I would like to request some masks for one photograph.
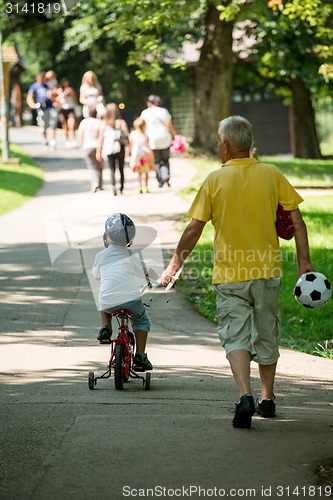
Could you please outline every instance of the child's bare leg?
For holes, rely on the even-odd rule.
[[[148,191],[148,184],[149,176],[149,172],[145,172],[145,186]]]
[[[134,359],[134,371],[141,371],[152,370],[153,367],[147,356],[145,352],[148,332],[141,330],[135,330],[136,346],[136,353]]]
[[[140,172],[138,173],[139,187],[141,191],[142,188],[142,176]]]
[[[101,310],[103,311],[100,311],[101,322],[104,327],[107,327],[111,329],[112,319],[112,315],[106,311],[105,310]]]
[[[141,330],[137,330],[133,333],[135,333],[136,343],[136,352],[144,355],[146,346],[147,340],[148,332]]]
[[[149,150],[148,154],[147,152],[147,157],[148,163],[151,169],[154,169],[154,164],[155,162],[154,158],[154,154],[152,150]]]
[[[100,316],[102,325],[97,336],[97,340],[99,340],[100,344],[110,344],[110,341],[112,333],[112,328],[111,324],[112,318],[111,314],[104,310],[100,311]]]

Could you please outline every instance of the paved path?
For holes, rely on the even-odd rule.
[[[188,204],[177,195],[177,190],[188,184],[194,172],[186,159],[172,159],[172,188],[157,189],[152,178],[150,195],[138,195],[135,176],[128,170],[125,194],[114,199],[108,182],[103,193],[89,194],[89,181],[80,150],[62,150],[64,142],[60,132],[59,149],[51,153],[41,147],[37,130],[33,126],[11,131],[11,141],[21,143],[44,167],[46,174],[45,184],[36,197],[24,206],[0,218],[1,276],[0,399],[0,498],[10,500],[117,499],[143,497],[156,498],[220,496],[239,498],[293,498],[286,488],[294,486],[304,487],[298,498],[324,498],[324,491],[317,490],[315,497],[307,487],[316,483],[315,468],[332,458],[332,396],[333,362],[282,348],[276,387],[278,415],[273,421],[254,417],[252,430],[235,430],[231,424],[236,396],[233,379],[213,326],[192,309],[190,303],[177,291],[170,292],[167,303],[165,293],[155,293],[148,312],[153,324],[148,351],[154,366],[151,391],[144,391],[140,383],[131,380],[123,391],[115,391],[112,381],[99,382],[95,391],[88,391],[87,374],[90,369],[101,373],[105,368],[110,350],[97,344],[98,316],[86,274],[56,272],[52,268],[46,241],[51,239],[51,249],[57,251],[59,217],[63,219],[73,242],[77,223],[87,238],[97,235],[107,215],[116,208],[129,214],[139,224],[148,224],[156,229],[166,254],[174,247],[179,237],[176,220],[186,212]],[[259,390],[258,371],[253,367],[253,393]]]

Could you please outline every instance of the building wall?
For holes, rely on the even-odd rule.
[[[170,110],[172,114],[173,123],[177,132],[181,134],[187,138],[190,143],[194,136],[194,111],[195,107],[194,92],[190,89],[182,93],[177,96],[172,97],[171,102],[171,108]]]
[[[292,153],[290,122],[290,108],[284,105],[281,99],[271,99],[265,100],[256,98],[252,99],[248,96],[243,95],[238,102],[232,102],[232,114],[245,116],[252,124],[256,146],[260,155],[277,155],[281,154],[288,155]],[[194,93],[190,88],[188,90],[172,98],[170,103],[170,107],[176,131],[186,137],[190,143],[194,135],[194,118],[195,100]]]
[[[291,154],[292,149],[291,144],[290,121],[290,111],[288,107],[284,105],[281,100],[268,100],[266,101],[254,101],[235,103],[232,104],[232,114],[241,115],[248,119],[252,123],[255,143],[260,155],[268,155]]]

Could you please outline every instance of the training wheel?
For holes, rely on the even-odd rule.
[[[151,379],[151,373],[146,373],[144,386],[146,391],[150,389]]]
[[[88,386],[90,390],[93,390],[95,385],[95,381],[94,372],[90,371],[92,372],[89,372],[88,377]]]

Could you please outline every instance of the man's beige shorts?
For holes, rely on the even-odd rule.
[[[249,351],[253,360],[263,365],[267,365],[275,363],[279,357],[280,328],[279,297],[281,278],[271,278],[269,279],[260,279],[241,282],[214,285],[216,293],[216,316],[218,323],[218,333],[222,344],[226,351],[227,356],[231,351],[242,349]]]

